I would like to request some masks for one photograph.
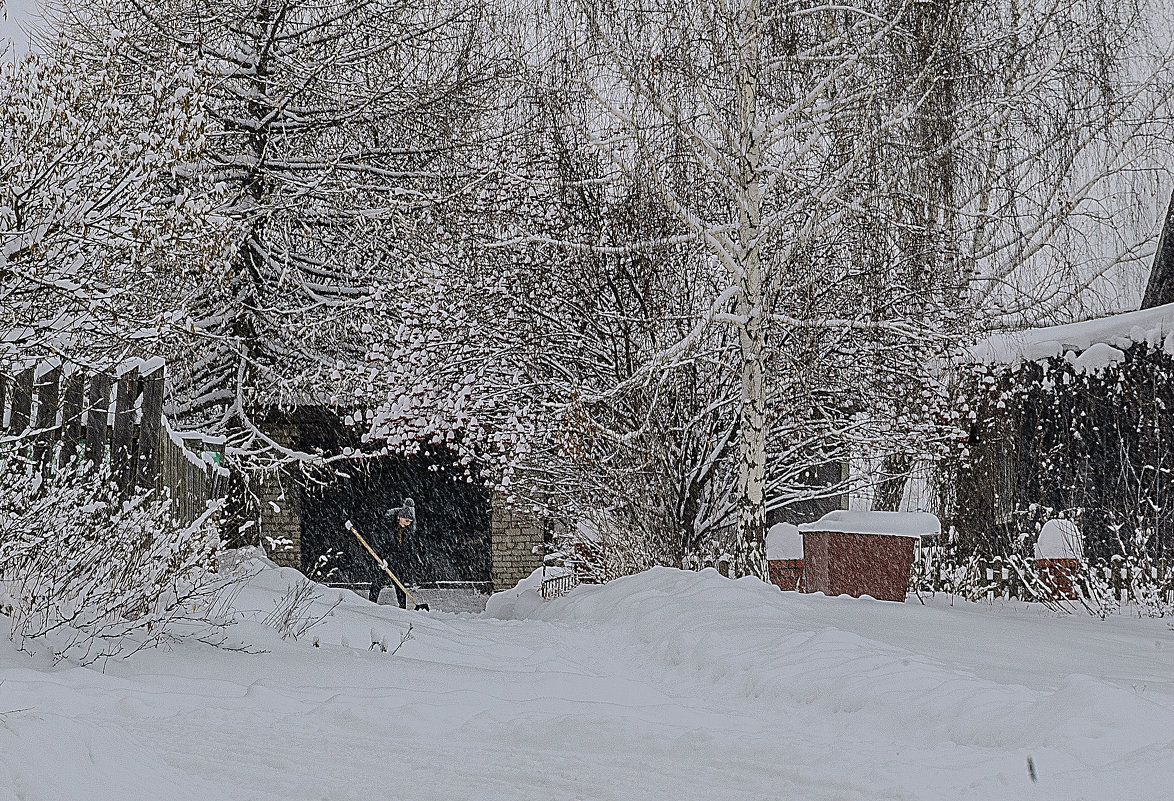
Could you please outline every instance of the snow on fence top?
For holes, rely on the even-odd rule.
[[[1124,361],[1123,351],[1136,344],[1144,344],[1154,349],[1161,347],[1166,354],[1174,355],[1174,303],[1068,324],[991,335],[970,348],[970,356],[975,363],[993,365],[1013,365],[1026,361],[1040,361],[1073,352],[1073,364],[1079,372],[1098,372],[1106,366]]]
[[[769,528],[766,539],[766,555],[768,560],[794,560],[803,558],[802,538],[798,527],[788,523],[779,523]]]
[[[941,523],[935,515],[923,512],[910,512],[850,511],[838,510],[830,512],[815,522],[797,526],[800,532],[830,531],[835,532],[884,535],[918,538],[925,536],[941,534]]]
[[[1071,520],[1053,519],[1047,521],[1043,526],[1035,544],[1035,558],[1040,559],[1082,559],[1082,542],[1078,528]]]

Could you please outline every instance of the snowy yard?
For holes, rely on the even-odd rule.
[[[584,586],[517,619],[407,611],[375,606],[348,593],[331,618],[298,642],[284,641],[256,622],[230,629],[254,654],[190,643],[86,668],[55,666],[0,639],[0,797],[27,801],[208,799],[675,799],[1138,799],[1163,797],[1174,783],[1174,635],[1167,620],[1062,618],[1024,605],[978,606],[938,599],[926,606],[788,594],[753,580],[659,569],[598,587]],[[266,568],[239,597],[240,606],[268,612],[293,572]],[[368,649],[372,639],[387,641],[389,652]],[[413,636],[391,655],[410,622]]]

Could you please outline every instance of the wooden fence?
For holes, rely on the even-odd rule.
[[[207,503],[224,495],[226,472],[217,466],[223,454],[223,441],[174,433],[162,415],[164,395],[165,367],[161,359],[128,362],[112,372],[88,371],[51,362],[28,366],[13,375],[0,374],[0,441],[6,449],[23,449],[42,469],[55,470],[76,460],[85,460],[96,466],[109,466],[111,476],[124,495],[151,489],[168,490],[175,501],[177,516],[184,524],[197,518],[207,507]],[[194,440],[200,452],[195,454],[186,440]]]

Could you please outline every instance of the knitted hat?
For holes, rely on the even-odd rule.
[[[396,512],[397,517],[405,519],[414,522],[415,520],[415,516],[414,501],[410,498],[405,498],[403,505]]]

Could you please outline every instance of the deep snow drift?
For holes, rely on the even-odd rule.
[[[784,593],[756,581],[661,569],[539,604],[494,601],[485,616],[426,613],[370,604],[350,593],[322,589],[321,611],[342,596],[332,616],[295,643],[252,621],[230,628],[232,650],[191,642],[90,668],[55,666],[0,639],[0,799],[21,801],[212,799],[656,799],[1100,799],[1165,797],[1174,780],[1174,633],[1164,620],[1061,618],[1027,605],[979,606],[937,599],[924,606]],[[263,618],[296,572],[253,565],[259,571],[237,601]],[[410,623],[411,635],[393,655]]]

